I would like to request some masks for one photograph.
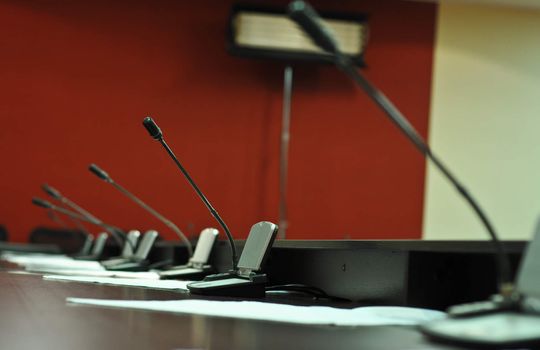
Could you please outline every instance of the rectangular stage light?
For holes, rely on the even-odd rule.
[[[305,60],[331,62],[330,56],[315,45],[293,21],[289,19],[283,11],[264,9],[257,7],[236,5],[232,11],[229,27],[229,48],[232,54],[241,56],[270,58],[288,60]],[[323,21],[333,33],[342,51],[347,55],[358,65],[364,65],[363,55],[368,32],[366,16],[361,14],[337,14],[323,14]]]

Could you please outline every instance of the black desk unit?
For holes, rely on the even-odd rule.
[[[401,305],[430,308],[443,310],[452,305],[473,301],[484,300],[496,292],[496,278],[493,246],[490,241],[433,241],[411,240],[358,240],[340,241],[278,240],[274,244],[267,262],[266,270],[271,284],[300,283],[321,288],[331,295],[373,305]],[[150,257],[155,260],[166,259],[186,259],[186,252],[184,247],[174,242],[160,242]],[[222,273],[230,269],[230,253],[228,243],[224,241],[219,241],[209,261]],[[514,274],[525,246],[526,241],[505,241],[505,246],[510,256]],[[238,240],[237,245],[241,252],[244,243]]]
[[[115,349],[170,349],[307,349],[311,350],[322,349],[453,349],[430,343],[412,327],[356,327],[308,326],[212,317],[117,309],[66,305],[65,297],[79,297],[111,299],[164,300],[188,298],[188,294],[134,288],[81,284],[73,282],[44,281],[39,275],[28,275],[0,272],[0,349]]]

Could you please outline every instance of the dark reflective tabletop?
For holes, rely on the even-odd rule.
[[[188,294],[135,288],[83,284],[72,282],[45,281],[38,275],[11,273],[5,270],[0,272],[0,348],[7,349],[160,349],[353,349],[448,349],[429,342],[412,327],[356,327],[308,326],[257,321],[157,312],[126,310],[68,305],[65,301],[67,297],[144,300],[165,300],[189,298]]]

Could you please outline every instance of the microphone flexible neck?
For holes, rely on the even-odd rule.
[[[454,187],[475,213],[487,231],[492,241],[496,251],[496,256],[497,266],[499,273],[499,290],[505,290],[507,285],[512,283],[509,260],[503,244],[499,239],[494,227],[485,212],[463,184],[457,178],[435,153],[430,149],[427,143],[418,132],[405,117],[383,93],[376,88],[358,71],[348,59],[340,58],[338,61],[341,69],[360,86],[369,97],[373,101],[381,108],[386,115],[398,128],[415,146],[443,175]]]
[[[494,227],[483,210],[478,203],[465,187],[432,151],[426,142],[408,120],[394,105],[389,99],[358,71],[349,58],[342,53],[331,32],[325,26],[316,11],[308,4],[303,1],[293,1],[288,8],[291,19],[297,23],[311,39],[314,43],[333,56],[336,66],[351,78],[386,115],[426,158],[431,161],[469,205],[477,216],[491,237],[496,253],[497,268],[499,280],[499,291],[505,296],[512,293],[513,287],[511,277],[509,258],[502,243],[499,239]]]
[[[187,248],[190,258],[193,254],[193,248],[191,243],[182,231],[171,221],[166,218],[162,215],[126,189],[112,179],[108,179],[107,182],[108,182],[119,191],[137,204],[144,209],[149,212],[174,232],[175,232],[180,239],[184,242]]]
[[[42,187],[43,191],[49,195],[53,200],[57,202],[61,205],[66,205],[61,199],[61,195],[59,191],[53,188],[46,184],[43,184]],[[80,231],[88,238],[93,237],[83,224],[79,220],[69,217],[69,219],[76,227]],[[54,221],[58,223],[67,229],[69,229],[68,225],[56,215],[54,211],[50,210],[48,214],[50,218]]]
[[[202,201],[215,219],[223,229],[227,237],[230,244],[231,251],[232,257],[232,268],[235,272],[237,269],[237,253],[233,237],[229,229],[216,210],[212,206],[208,200],[200,190],[191,177],[179,161],[173,152],[163,138],[162,136],[157,139],[162,146],[163,146],[169,155],[183,174]]]
[[[79,206],[64,196],[61,196],[59,199],[62,203],[74,209],[78,214],[63,208],[56,206],[54,206],[51,208],[72,218],[83,221],[88,222],[101,227],[109,233],[117,242],[121,246],[124,244],[128,244],[134,253],[136,248],[134,245],[127,237],[124,231],[117,227],[107,224]]]

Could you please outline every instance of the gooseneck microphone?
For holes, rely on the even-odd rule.
[[[133,252],[135,251],[135,247],[133,243],[128,239],[124,231],[119,228],[105,223],[99,219],[79,207],[84,212],[89,214],[85,215],[81,213],[76,213],[62,207],[57,206],[45,200],[36,197],[32,198],[32,203],[37,206],[38,206],[61,213],[73,219],[79,220],[81,221],[90,223],[103,228],[105,230],[115,239],[121,247],[125,241],[129,245]],[[61,194],[61,198],[65,198]]]
[[[227,226],[217,212],[192,179],[189,174],[182,165],[164,140],[161,130],[151,117],[146,117],[143,121],[143,125],[147,130],[152,138],[158,141],[162,145],[181,171],[192,187],[208,209],[212,215],[223,229],[226,234],[229,241],[232,254],[232,268],[235,272],[237,269],[237,254],[235,244],[232,235]]]
[[[80,220],[91,223],[104,228],[115,240],[119,246],[123,246],[123,242],[127,242],[127,243],[133,251],[135,251],[135,247],[133,243],[127,237],[126,233],[122,230],[114,226],[106,224],[102,221],[86,210],[81,207],[65,196],[60,193],[57,189],[45,184],[41,187],[47,194],[61,203],[66,206],[74,210],[87,220],[84,220],[68,215],[71,219]]]
[[[192,244],[182,231],[172,222],[163,216],[144,202],[123,187],[112,179],[109,174],[100,168],[95,164],[91,164],[88,169],[99,178],[110,184],[127,197],[144,209],[150,213],[177,234],[180,239],[185,243],[189,253],[190,258],[193,254]]]
[[[47,201],[37,197],[33,197],[31,202],[35,205],[46,209],[55,211],[63,214],[71,218],[79,220],[93,224],[116,233],[124,232],[118,228],[108,224],[104,223],[99,220],[91,218],[88,218],[80,214],[64,208],[55,205]]]
[[[90,213],[63,195],[56,189],[46,184],[41,187],[48,195],[57,200],[61,203],[71,208],[83,216],[91,220],[100,221],[94,216]]]
[[[424,156],[432,162],[435,166],[454,187],[470,206],[478,217],[490,235],[496,250],[496,254],[499,282],[499,289],[502,296],[509,296],[513,290],[511,279],[509,259],[502,244],[499,239],[492,224],[483,210],[478,203],[461,183],[432,151],[420,135],[401,112],[397,109],[389,99],[370,82],[355,68],[350,59],[341,52],[337,43],[330,31],[326,28],[316,11],[307,3],[298,0],[290,3],[288,7],[288,13],[291,19],[296,22],[313,41],[319,47],[333,56],[336,65],[358,84],[363,91],[383,110],[386,115],[415,146]]]
[[[51,197],[57,200],[61,203],[63,204],[66,203],[62,201],[62,198],[65,198],[61,195],[59,191],[52,187],[47,184],[43,184],[42,187],[43,191],[49,195]],[[76,219],[70,217],[71,221],[75,224],[76,227],[88,237],[92,237],[92,236],[80,221]],[[50,214],[57,218],[55,219],[53,218],[54,221],[58,222],[57,220],[61,221],[51,209]],[[72,204],[75,204],[74,203],[70,201],[66,198],[66,202],[67,201],[68,201]],[[66,224],[62,222],[62,226],[66,226]],[[82,208],[78,207],[78,208],[82,210]]]
[[[66,229],[69,229],[69,227],[53,210],[49,209],[47,211],[47,215],[52,221]]]

